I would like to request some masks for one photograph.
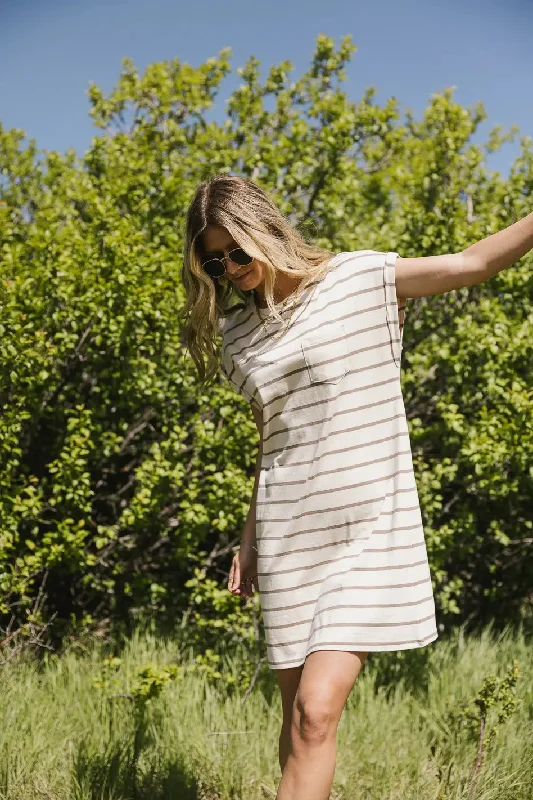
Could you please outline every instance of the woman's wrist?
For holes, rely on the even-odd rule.
[[[243,534],[241,538],[241,549],[249,548],[257,552],[255,537]]]

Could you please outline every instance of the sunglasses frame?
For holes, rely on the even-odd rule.
[[[216,257],[212,257],[207,259],[202,263],[201,262],[201,267],[208,276],[214,280],[218,279],[224,276],[227,272],[226,263],[225,263],[228,258],[232,260],[230,255],[238,250],[239,250],[246,255],[249,260],[246,264],[240,264],[236,261],[233,262],[241,266],[247,266],[253,262],[254,257],[249,255],[242,247],[232,248],[228,255],[221,258]],[[219,275],[210,275],[205,269],[204,265],[212,261],[218,261],[224,266],[224,271]]]

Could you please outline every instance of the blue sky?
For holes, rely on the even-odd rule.
[[[376,102],[382,104],[392,95],[419,117],[433,93],[455,85],[455,100],[466,107],[482,99],[489,117],[474,141],[483,141],[492,125],[519,125],[520,134],[533,136],[533,49],[530,42],[533,29],[533,0],[353,0],[269,0],[262,2],[235,0],[206,0],[189,3],[179,0],[0,0],[0,120],[4,126],[22,128],[41,148],[62,151],[71,146],[82,155],[98,131],[91,124],[86,93],[90,79],[109,92],[119,75],[121,57],[130,56],[141,71],[150,62],[177,57],[196,66],[228,45],[232,50],[233,73],[223,83],[216,115],[223,112],[223,101],[240,80],[235,71],[252,53],[260,60],[263,72],[283,59],[291,59],[297,76],[308,67],[317,34],[324,33],[338,41],[349,32],[358,49],[350,65],[345,87],[351,100],[357,100],[368,85],[377,87]],[[489,158],[489,167],[506,175],[519,146],[515,142]]]

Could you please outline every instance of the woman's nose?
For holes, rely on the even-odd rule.
[[[237,268],[238,270],[239,266],[239,265],[231,259],[229,253],[224,256],[223,260],[225,261],[226,265],[226,269],[228,269],[228,265],[230,264]]]

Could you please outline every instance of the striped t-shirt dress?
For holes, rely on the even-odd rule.
[[[337,253],[324,277],[302,291],[290,326],[278,339],[273,338],[281,323],[273,322],[262,328],[262,316],[251,295],[244,306],[222,321],[222,372],[239,393],[261,410],[263,418],[263,451],[256,505],[256,536],[258,555],[258,585],[270,669],[300,667],[308,654],[316,650],[395,651],[425,646],[437,638],[434,600],[400,379],[403,328],[400,324],[395,284],[396,252],[367,251]]]

